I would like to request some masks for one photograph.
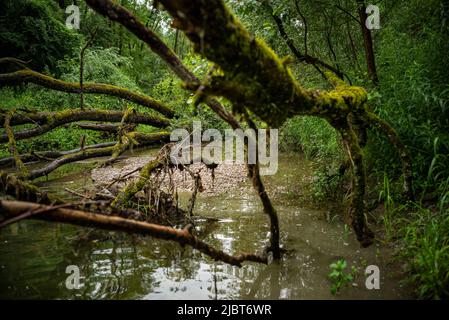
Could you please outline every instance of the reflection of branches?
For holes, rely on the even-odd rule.
[[[156,238],[168,240],[176,242],[183,246],[187,245],[215,259],[237,266],[241,266],[241,262],[250,261],[262,263],[267,263],[267,257],[264,255],[260,255],[243,253],[233,256],[211,246],[190,233],[188,228],[182,229],[177,229],[160,225],[148,223],[130,219],[126,219],[115,216],[110,216],[77,210],[61,208],[52,208],[46,211],[47,206],[40,205],[35,203],[17,201],[1,200],[0,205],[2,213],[8,218],[12,218],[30,210],[40,209],[45,210],[38,215],[32,216],[33,218],[51,221],[66,223],[83,226],[95,227],[99,229],[112,230],[135,234],[148,235]]]
[[[268,279],[271,280],[267,283],[269,290],[269,299],[278,299],[280,296],[280,280],[281,264],[276,263],[265,267],[259,273],[257,277],[254,281],[248,293],[244,295],[244,299],[255,299],[268,298],[266,297],[257,296],[257,293],[263,289],[265,281]]]

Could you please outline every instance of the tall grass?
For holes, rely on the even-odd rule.
[[[400,256],[407,261],[408,271],[411,275],[407,280],[417,286],[417,294],[420,298],[427,299],[449,299],[449,209],[434,211],[417,205],[415,211],[409,217],[400,232],[403,236],[404,251],[402,250]]]

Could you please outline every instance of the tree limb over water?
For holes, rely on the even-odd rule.
[[[267,264],[267,257],[262,255],[243,253],[233,256],[213,247],[195,236],[189,232],[189,228],[177,229],[165,226],[129,219],[114,216],[110,216],[66,208],[46,206],[30,202],[0,200],[0,210],[3,216],[9,219],[33,210],[42,210],[38,214],[29,216],[30,218],[48,221],[66,223],[87,227],[94,227],[100,229],[124,232],[131,234],[138,234],[171,241],[176,242],[183,246],[187,245],[216,260],[240,267],[243,262],[249,261]]]

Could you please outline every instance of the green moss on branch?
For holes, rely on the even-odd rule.
[[[81,94],[80,83],[67,82],[53,78],[31,70],[21,70],[12,73],[0,74],[0,86],[11,85],[15,85],[23,83],[32,83],[49,89],[71,93]],[[174,111],[169,107],[161,102],[142,94],[136,93],[124,88],[106,84],[95,84],[90,83],[82,85],[82,92],[90,94],[103,94],[122,98],[140,105],[145,106],[157,111],[170,118],[174,117]]]
[[[121,122],[125,113],[121,111],[102,110],[88,109],[90,110],[74,109],[63,110],[65,111],[51,112],[46,112],[22,114],[15,113],[10,120],[11,125],[19,125],[31,123],[38,125],[33,128],[20,131],[14,133],[15,139],[18,140],[25,139],[40,135],[65,124],[80,121]],[[129,123],[150,125],[155,127],[162,128],[167,127],[170,123],[168,119],[158,116],[151,115],[144,113],[138,113],[136,112],[129,115],[127,122]],[[0,143],[7,142],[9,137],[5,134],[0,134]],[[0,115],[0,123],[4,123],[5,114]]]

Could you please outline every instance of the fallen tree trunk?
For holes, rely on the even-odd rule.
[[[0,170],[0,192],[5,195],[11,196],[17,199],[21,199],[27,201],[42,203],[47,204],[60,203],[58,199],[49,195],[45,192],[40,191],[39,188],[27,182],[25,182],[18,178],[13,174],[9,174]]]
[[[32,180],[42,176],[48,175],[50,173],[61,166],[72,162],[100,157],[108,156],[119,153],[123,153],[126,149],[117,143],[111,146],[87,149],[82,149],[78,152],[69,154],[56,159],[43,167],[32,171],[27,174],[20,175],[24,178]],[[148,145],[161,142],[166,142],[169,138],[169,133],[164,133],[146,134],[134,132],[128,134],[131,140],[132,139],[140,145]],[[129,145],[125,146],[129,148]]]
[[[0,86],[11,85],[15,85],[23,83],[31,83],[45,87],[54,90],[80,94],[81,92],[80,83],[68,82],[59,80],[32,70],[27,69],[10,73],[0,74]],[[159,112],[168,117],[172,118],[174,115],[174,111],[163,103],[145,95],[136,93],[124,88],[106,84],[82,84],[82,93],[99,94],[104,94],[121,98],[152,109]]]
[[[80,148],[70,150],[66,151],[53,151],[33,152],[28,154],[24,154],[19,156],[22,162],[26,163],[31,162],[43,160],[54,159],[62,156],[80,152],[82,149]],[[117,142],[107,142],[93,145],[85,146],[83,149],[85,150],[114,146]],[[13,165],[15,160],[14,157],[9,157],[0,159],[0,167],[5,167]]]
[[[120,125],[116,124],[103,123],[99,124],[93,123],[80,123],[76,125],[82,129],[96,131],[107,132],[111,133],[116,134],[118,133],[120,129]],[[136,125],[134,124],[127,124],[124,129],[128,131],[132,131],[135,129]]]
[[[179,229],[148,223],[130,219],[126,219],[114,216],[109,216],[77,210],[58,207],[54,208],[29,202],[0,200],[0,211],[3,216],[8,219],[24,214],[25,212],[38,210],[41,212],[33,216],[32,213],[29,218],[56,222],[67,223],[87,227],[94,227],[100,229],[118,231],[133,234],[139,234],[176,242],[183,246],[188,245],[206,255],[217,261],[222,261],[226,263],[240,267],[243,262],[250,261],[267,264],[267,257],[264,255],[250,254],[244,253],[233,256],[215,248],[194,236],[189,232],[189,228]]]
[[[38,125],[34,128],[22,130],[14,133],[15,140],[21,140],[37,136],[63,125],[74,122],[81,121],[121,122],[124,115],[124,111],[100,110],[91,109],[87,110],[75,109],[68,110],[53,112],[44,112],[21,114],[15,113],[11,118],[10,125],[20,125],[34,123]],[[128,123],[144,124],[160,128],[166,128],[170,123],[168,119],[143,113],[134,112],[128,116]],[[0,143],[8,142],[8,138],[7,134],[0,134]],[[6,114],[0,114],[0,124],[3,126]]]
[[[51,162],[45,166],[41,168],[33,170],[27,174],[19,174],[19,176],[27,179],[31,180],[47,175],[61,166],[66,164],[71,163],[78,161],[100,157],[108,156],[112,154],[115,150],[115,144],[114,146],[94,149],[84,150],[80,151],[80,152],[64,156],[61,157]]]
[[[188,2],[175,0],[158,0],[173,18],[173,25],[184,32],[193,44],[195,51],[216,64],[221,68],[203,83],[186,83],[187,88],[196,91],[200,89],[206,94],[224,96],[241,109],[236,112],[243,113],[247,109],[271,126],[278,127],[287,119],[297,115],[310,115],[324,118],[347,139],[353,159],[354,186],[352,203],[350,212],[353,227],[359,241],[364,247],[372,243],[373,235],[366,223],[364,205],[364,200],[366,177],[364,173],[363,158],[358,137],[352,138],[356,134],[349,124],[351,118],[359,118],[367,112],[367,92],[363,88],[348,85],[332,73],[328,72],[324,75],[334,87],[330,91],[310,90],[304,89],[294,77],[285,60],[280,59],[263,41],[251,35],[229,9],[225,5],[223,0],[193,0]]]

